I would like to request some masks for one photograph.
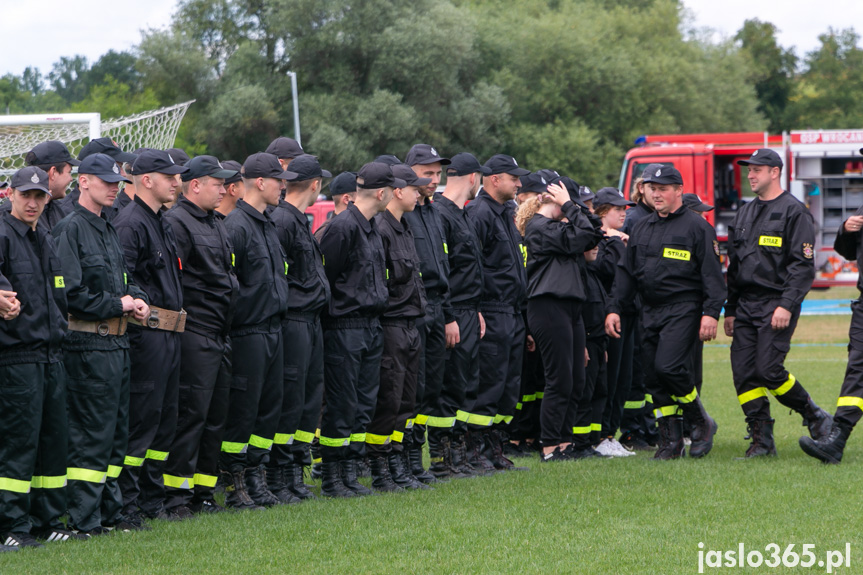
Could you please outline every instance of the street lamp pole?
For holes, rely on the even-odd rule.
[[[291,79],[292,99],[293,103],[294,125],[295,140],[301,145],[300,125],[299,116],[298,100],[297,77],[296,73],[291,71],[287,72]]]

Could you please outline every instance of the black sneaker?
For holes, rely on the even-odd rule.
[[[651,446],[642,435],[628,432],[619,438],[619,443],[628,449],[638,451],[652,451],[656,448]]]
[[[121,517],[121,519],[112,528],[122,532],[143,531],[148,531],[153,528],[145,524],[142,516],[138,513],[131,513]]]
[[[567,461],[571,458],[557,447],[551,452],[547,454],[542,454],[540,460],[542,462],[548,462]]]
[[[44,546],[40,543],[29,533],[15,533],[11,532],[6,534],[3,540],[3,545],[21,548],[43,548]]]
[[[47,542],[61,542],[73,540],[86,540],[90,539],[89,535],[69,530],[58,528],[42,531],[33,534],[38,538]]]
[[[226,511],[226,509],[218,504],[212,499],[206,499],[192,502],[189,507],[190,511],[194,514],[211,514]]]
[[[181,521],[193,518],[194,515],[190,508],[184,505],[182,505],[165,511],[166,516],[166,520],[171,521]]]
[[[99,526],[89,531],[75,531],[75,533],[79,535],[83,535],[89,538],[96,537],[94,536],[108,535],[112,533],[114,529],[114,527]]]
[[[0,544],[0,553],[5,552],[11,552],[18,551],[21,550],[17,547],[5,545]]]

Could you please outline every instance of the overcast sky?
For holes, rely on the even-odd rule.
[[[3,24],[0,34],[0,76],[9,73],[20,75],[27,66],[36,66],[46,75],[61,56],[85,55],[91,63],[109,50],[121,51],[139,43],[142,29],[165,27],[169,22],[177,0],[86,0],[82,3],[71,3],[67,0],[39,0],[23,1],[3,0],[2,16]],[[818,46],[817,36],[832,26],[839,29],[857,24],[859,34],[863,32],[863,0],[682,0],[694,15],[696,27],[709,27],[716,30],[716,39],[733,36],[747,18],[756,18],[771,22],[779,28],[779,43],[786,47],[794,47],[800,57]]]

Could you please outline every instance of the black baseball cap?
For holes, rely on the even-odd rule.
[[[518,191],[519,194],[524,193],[543,193],[547,191],[548,186],[550,183],[543,175],[538,172],[534,172],[520,177],[521,185]]]
[[[298,176],[291,181],[304,181],[320,177],[325,178],[329,178],[333,175],[327,170],[322,169],[316,156],[305,154],[295,157],[290,164],[290,171],[295,172]]]
[[[699,197],[694,193],[684,193],[682,195],[683,205],[691,210],[701,213],[714,210],[714,207],[703,203]]]
[[[568,176],[564,176],[560,178],[559,183],[564,186],[568,192],[571,200],[586,208],[588,207],[582,201],[593,199],[592,195],[582,199],[581,192],[582,186]]]
[[[431,183],[432,179],[418,177],[412,168],[406,164],[401,163],[393,166],[391,168],[394,177],[405,181],[407,186],[414,186],[421,187],[426,186]]]
[[[596,194],[592,192],[592,189],[585,185],[580,186],[578,191],[580,199],[584,202],[591,201],[596,198]]]
[[[763,165],[771,167],[777,167],[782,168],[784,164],[779,154],[772,150],[766,148],[762,148],[753,152],[751,157],[747,160],[738,160],[737,164],[742,166],[757,165]]]
[[[496,154],[487,160],[484,165],[489,171],[488,175],[492,175],[506,173],[519,177],[527,175],[530,171],[519,167],[514,157],[503,154]]]
[[[9,186],[9,182],[7,181],[4,181],[0,182],[0,189],[4,189],[8,187]]]
[[[188,168],[182,165],[176,163],[172,156],[167,151],[155,150],[151,150],[141,153],[131,166],[130,174],[137,176],[150,173],[161,173],[170,175],[183,174],[188,172]]]
[[[172,158],[175,163],[181,166],[185,166],[190,160],[189,155],[181,148],[170,148],[165,150]]]
[[[559,183],[561,179],[560,175],[557,171],[550,169],[540,169],[534,173],[538,174],[547,181],[549,185]]]
[[[108,137],[100,137],[92,140],[82,148],[78,155],[78,159],[82,160],[88,156],[95,153],[102,153],[111,156],[117,162],[124,162],[133,163],[137,157],[135,153],[130,153],[122,150],[117,142]]]
[[[643,173],[643,183],[654,183],[662,185],[682,185],[683,181],[680,173],[675,167],[659,165],[655,168],[652,163]]]
[[[278,137],[269,144],[265,151],[267,153],[275,155],[280,159],[292,159],[304,154],[305,153],[302,147],[295,139],[287,137]]]
[[[330,182],[329,187],[331,197],[341,195],[348,193],[355,193],[357,188],[356,181],[357,174],[354,172],[343,172],[339,174]]]
[[[357,187],[363,189],[378,189],[386,187],[401,188],[405,187],[407,184],[405,180],[394,177],[391,166],[380,162],[371,162],[364,165],[358,172],[356,177]]]
[[[473,154],[467,152],[463,152],[453,156],[446,170],[447,176],[465,176],[474,173],[479,173],[483,175],[489,175],[491,172],[489,168],[481,165]]]
[[[231,160],[221,162],[223,168],[227,170],[231,170],[236,172],[236,174],[225,178],[225,185],[237,182],[242,181],[242,176],[241,172],[242,168],[242,165],[235,161]]]
[[[286,180],[294,180],[298,175],[296,172],[283,170],[278,158],[274,154],[263,152],[265,153],[255,153],[248,157],[244,163],[241,172],[244,178],[250,179],[259,177]]]
[[[48,182],[49,178],[47,173],[36,166],[29,166],[19,170],[13,174],[11,181],[11,187],[16,190],[21,192],[33,190],[39,190],[51,196],[52,195],[48,186]]]
[[[416,144],[409,150],[404,163],[409,166],[430,164],[438,162],[442,165],[449,165],[452,160],[440,156],[436,149],[432,146],[427,144]]]
[[[383,154],[374,159],[373,161],[387,164],[391,166],[403,163],[397,156],[390,154]]]
[[[96,153],[88,156],[82,160],[78,169],[78,174],[88,174],[96,176],[106,182],[112,183],[121,182],[131,183],[132,182],[121,174],[116,162],[112,157],[105,154]]]
[[[612,187],[603,187],[594,195],[593,204],[595,209],[603,205],[608,205],[624,207],[634,206],[636,205],[633,201],[626,200],[622,192],[616,188]]]
[[[64,144],[59,141],[47,141],[38,144],[25,155],[25,162],[29,165],[53,165],[63,163],[67,163],[73,166],[80,166],[80,161],[73,158]]]
[[[216,157],[208,155],[201,155],[191,159],[185,167],[188,171],[182,174],[181,179],[185,182],[208,176],[218,179],[225,179],[238,175],[239,171],[232,169],[226,169],[219,161]]]

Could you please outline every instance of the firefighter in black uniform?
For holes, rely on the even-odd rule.
[[[176,428],[180,365],[180,332],[184,331],[185,315],[183,309],[180,265],[175,238],[169,224],[162,216],[163,205],[176,199],[177,175],[187,171],[185,167],[176,165],[167,152],[154,150],[141,153],[132,167],[133,176],[139,181],[135,198],[112,220],[124,251],[127,269],[137,285],[148,295],[151,315],[144,323],[131,322],[128,331],[131,364],[129,430],[128,448],[119,482],[123,495],[125,516],[131,520],[141,513],[150,518],[163,518],[165,490],[162,474]]]
[[[280,420],[267,469],[267,479],[270,490],[284,502],[294,502],[315,497],[303,481],[303,467],[311,464],[309,447],[314,439],[319,419],[323,393],[324,367],[323,334],[319,316],[329,300],[330,290],[324,269],[322,253],[310,230],[305,210],[316,201],[322,185],[322,178],[331,178],[331,172],[322,169],[314,155],[301,155],[291,160],[291,171],[299,175],[288,183],[284,199],[270,213],[281,244],[287,256],[288,270],[287,277],[290,294],[288,310],[282,324],[284,352],[284,395]]]
[[[846,443],[851,433],[863,414],[863,299],[859,298],[851,304],[852,316],[849,331],[848,360],[844,379],[842,384],[832,427],[828,435],[817,440],[804,436],[800,438],[799,443],[804,452],[826,463],[839,464],[841,461]],[[837,253],[849,261],[857,260],[859,273],[857,288],[863,295],[863,225],[863,206],[842,224],[833,246]]]
[[[357,462],[364,457],[367,427],[374,413],[379,385],[383,337],[379,317],[386,308],[388,299],[384,253],[374,216],[385,210],[393,194],[393,187],[404,187],[407,183],[394,177],[389,165],[373,162],[363,166],[357,175],[357,193],[355,202],[331,221],[321,240],[321,249],[331,292],[330,303],[323,316],[325,364],[324,405],[321,422],[320,445],[322,460],[322,494],[333,497],[349,497],[372,494],[371,490],[357,482]]]
[[[322,224],[314,233],[315,239],[319,242],[323,235],[326,228],[333,218],[343,212],[347,207],[350,202],[354,201],[356,193],[356,174],[353,172],[342,172],[330,181],[329,186],[330,195],[334,205],[334,212]]]
[[[520,167],[512,156],[497,154],[484,163],[491,173],[483,177],[483,186],[476,198],[465,209],[474,227],[482,248],[483,272],[483,289],[480,309],[486,322],[486,332],[480,344],[480,386],[469,422],[485,428],[483,433],[470,433],[471,451],[483,450],[497,469],[511,469],[515,466],[503,454],[501,430],[511,421],[514,415],[520,389],[520,378],[526,334],[522,311],[526,303],[526,253],[514,221],[512,201],[521,185],[519,178],[531,172]]]
[[[130,167],[136,158],[138,154],[123,151],[115,141],[108,137],[102,137],[90,140],[78,153],[78,161],[83,161],[87,156],[98,153],[110,156],[116,161],[121,175],[128,178],[129,174],[124,169]],[[114,203],[103,212],[109,221],[124,207],[129,204],[134,193],[134,188],[131,183],[127,183],[118,193]],[[63,212],[67,214],[74,210],[75,205],[77,205],[80,191],[76,185],[59,203],[58,207],[62,208]],[[149,148],[141,148],[135,152],[147,150]],[[129,192],[130,186],[132,191],[131,196]]]
[[[454,155],[447,169],[447,181],[444,193],[437,197],[433,205],[439,214],[446,244],[450,271],[449,278],[451,296],[443,310],[446,323],[456,322],[458,332],[456,340],[448,342],[443,387],[437,409],[446,417],[457,417],[452,436],[443,440],[450,443],[448,463],[462,474],[490,473],[495,467],[480,452],[476,468],[467,461],[466,435],[468,430],[477,433],[486,427],[472,422],[472,409],[477,397],[479,382],[479,344],[485,330],[484,321],[479,308],[483,285],[481,245],[464,209],[465,204],[475,198],[480,188],[482,176],[490,174],[491,170],[481,165],[473,155],[467,152]]]
[[[66,509],[66,468],[67,446],[66,383],[61,347],[67,324],[65,286],[60,263],[53,239],[41,224],[40,217],[50,197],[48,174],[37,167],[27,167],[13,174],[10,199],[12,211],[0,214],[0,297],[8,306],[0,315],[0,421],[4,427],[0,445],[0,542],[13,548],[41,546],[32,536],[49,541],[61,541],[86,537],[67,531],[59,519]]]
[[[395,189],[386,210],[374,217],[381,238],[385,257],[388,295],[388,305],[381,318],[383,341],[379,387],[374,414],[366,433],[366,447],[369,457],[373,489],[386,492],[408,489],[430,489],[406,469],[402,454],[407,420],[414,415],[421,346],[417,322],[425,313],[425,292],[420,274],[420,265],[411,231],[403,215],[416,207],[420,188],[429,184],[430,178],[418,178],[412,169],[403,163],[392,166],[394,176],[404,180],[407,185]]]
[[[64,199],[66,195],[66,190],[72,180],[72,167],[77,166],[81,163],[72,157],[65,145],[58,141],[48,141],[36,145],[25,157],[25,163],[29,166],[37,166],[49,175],[48,187],[51,194],[40,218],[40,224],[49,233],[56,224],[71,211],[64,206]],[[11,210],[11,203],[7,201],[0,205],[0,212]]]
[[[705,220],[685,207],[682,202],[683,181],[680,173],[674,167],[660,167],[645,175],[644,181],[654,202],[655,212],[639,221],[633,230],[615,280],[613,297],[605,323],[608,336],[619,339],[621,330],[620,317],[622,302],[631,301],[638,292],[643,302],[644,338],[642,342],[642,358],[647,391],[652,395],[660,431],[660,444],[654,457],[658,459],[674,459],[684,455],[683,422],[682,413],[692,427],[690,457],[703,457],[710,451],[717,428],[715,421],[707,414],[693,385],[691,369],[692,348],[697,340],[708,341],[715,338],[718,320],[726,293],[720,263],[715,231]]]
[[[73,530],[98,535],[115,526],[124,530],[142,528],[142,524],[122,518],[122,497],[118,480],[127,451],[129,417],[130,363],[126,330],[128,317],[145,322],[150,314],[147,297],[127,271],[123,251],[114,227],[104,218],[103,210],[111,206],[118,192],[118,182],[126,181],[112,157],[95,153],[80,163],[78,180],[81,196],[72,213],[55,226],[53,231],[61,261],[69,311],[68,333],[63,343],[67,382],[67,401],[69,422],[68,491],[68,524]]]
[[[739,160],[738,164],[749,167],[748,179],[753,191],[758,197],[740,208],[728,231],[728,301],[725,307],[725,333],[732,337],[731,362],[736,391],[749,428],[751,441],[745,457],[776,455],[768,391],[782,404],[801,414],[812,438],[817,440],[829,435],[833,417],[815,404],[804,388],[783,366],[800,312],[802,302],[811,287],[815,273],[814,260],[815,228],[812,216],[803,204],[789,193],[782,190],[780,181],[783,163],[778,154],[768,148],[754,151],[750,160]]]
[[[273,154],[257,153],[246,159],[243,166],[245,190],[244,199],[237,202],[237,207],[224,220],[234,252],[235,269],[239,284],[239,295],[230,333],[233,355],[233,371],[228,418],[223,438],[220,468],[230,483],[226,504],[232,507],[249,508],[249,498],[258,506],[278,505],[281,501],[268,490],[262,466],[270,452],[275,436],[282,404],[284,362],[281,323],[288,304],[287,262],[272,220],[266,212],[268,206],[278,205],[283,180],[295,178],[295,173],[283,170]]]
[[[434,477],[448,477],[451,471],[439,465],[431,474],[423,469],[422,448],[428,427],[430,458],[442,463],[445,447],[441,440],[450,434],[455,421],[455,417],[443,417],[437,409],[443,381],[447,339],[453,341],[457,334],[458,325],[454,322],[445,323],[443,311],[449,297],[447,253],[439,216],[432,206],[432,199],[441,178],[442,167],[450,163],[449,159],[440,156],[435,148],[426,144],[416,144],[408,152],[405,163],[413,169],[417,177],[429,179],[429,183],[420,188],[420,196],[416,210],[405,212],[404,216],[413,234],[420,265],[421,274],[427,297],[425,316],[420,322],[421,357],[416,396],[417,410],[416,417],[408,423],[409,429],[405,444],[412,473],[424,483],[434,482]]]
[[[182,266],[183,307],[187,313],[185,329],[180,335],[179,403],[176,432],[164,470],[165,510],[172,518],[186,515],[185,507],[193,513],[213,513],[224,509],[215,502],[214,491],[218,476],[218,458],[227,414],[231,380],[231,352],[228,337],[238,286],[232,263],[233,253],[224,224],[214,211],[225,194],[224,181],[237,176],[238,170],[227,169],[213,156],[201,155],[187,163],[189,170],[180,176],[185,180],[185,191],[171,210],[163,215],[172,228]]]

